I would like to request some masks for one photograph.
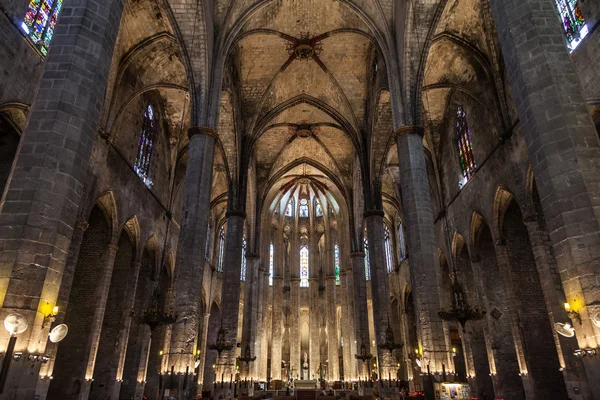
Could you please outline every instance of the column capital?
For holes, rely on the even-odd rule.
[[[233,217],[240,217],[244,219],[246,218],[246,214],[244,211],[232,210],[228,210],[225,215],[226,218]]]
[[[538,220],[538,216],[537,213],[532,213],[532,214],[524,216],[523,219],[523,223],[526,224],[530,223],[535,222]]]
[[[246,259],[249,260],[256,259],[260,259],[260,258],[259,254],[255,253],[246,253]]]
[[[188,138],[191,140],[192,136],[199,135],[206,135],[211,136],[216,138],[217,137],[217,133],[216,129],[208,127],[202,126],[198,126],[196,127],[192,127],[188,129]]]
[[[119,248],[118,245],[111,243],[110,242],[107,246],[108,249],[116,252]]]
[[[397,129],[394,133],[394,139],[396,139],[401,136],[408,134],[416,134],[422,137],[424,136],[424,130],[422,127],[416,126],[405,126]]]
[[[366,218],[376,216],[384,217],[385,214],[383,210],[367,210],[369,211],[365,211],[363,215],[365,219]]]
[[[360,257],[364,258],[365,256],[365,252],[352,252],[351,254],[350,252],[350,257],[353,258]]]
[[[89,227],[89,223],[87,221],[83,220],[77,220],[75,227],[85,232]]]

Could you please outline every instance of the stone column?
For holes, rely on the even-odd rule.
[[[258,353],[260,362],[259,373],[258,375],[260,380],[266,381],[268,377],[268,340],[270,337],[270,321],[269,302],[271,292],[271,288],[269,284],[269,278],[268,263],[263,273],[262,289],[261,303],[262,301],[261,313],[260,346],[260,352]],[[267,253],[267,260],[268,258],[268,251]]]
[[[242,332],[241,349],[241,357],[246,357],[246,347],[250,351],[249,355],[252,357],[257,356],[255,345],[257,332],[258,316],[258,294],[259,258],[258,254],[246,253],[246,276],[244,300],[244,312]],[[254,377],[254,363],[259,361],[255,360],[254,362],[245,363],[241,361],[240,370],[240,379],[249,379]]]
[[[396,143],[398,151],[401,187],[403,201],[404,215],[406,219],[407,234],[411,271],[411,284],[414,295],[415,308],[418,321],[418,332],[423,350],[424,371],[428,362],[431,371],[442,371],[442,364],[447,359],[448,351],[445,340],[442,321],[437,314],[440,308],[439,283],[439,262],[433,222],[433,212],[422,138],[423,129],[415,126],[405,126],[396,131]]]
[[[223,364],[217,373],[217,377],[223,376],[226,382],[230,382],[235,376],[237,341],[240,301],[240,288],[242,247],[245,213],[237,211],[229,211],[226,213],[227,223],[227,228],[225,244],[223,267],[222,284],[222,305],[221,309],[222,321],[222,328],[225,333],[225,338],[226,342],[233,344],[233,348],[222,352],[219,359],[219,364]],[[225,398],[233,397],[233,385],[225,385],[230,389],[223,394]]]
[[[597,348],[600,329],[589,322],[589,318],[600,310],[600,276],[597,271],[600,259],[600,228],[597,201],[600,196],[600,144],[597,131],[587,110],[579,79],[567,50],[561,22],[553,0],[492,0],[491,6],[514,100],[526,142],[557,264],[568,302],[576,304],[584,323],[576,329],[579,348]],[[596,365],[586,371],[593,393],[600,393],[600,369]]]
[[[207,342],[208,328],[209,326],[210,312],[203,312],[202,331],[201,335],[198,341],[199,343],[198,349],[200,350],[200,363],[198,369],[197,382],[198,392],[201,392],[203,389],[204,375],[204,371],[206,362],[207,348],[208,343]]]
[[[119,28],[123,4],[122,0],[108,0],[100,5],[95,2],[66,2],[55,31],[52,43],[28,118],[27,126],[21,136],[20,143],[10,178],[5,187],[0,215],[0,321],[13,311],[24,315],[31,327],[18,337],[15,350],[41,354],[45,352],[50,324],[41,325],[47,305],[56,306],[62,274],[65,266],[83,192],[88,175],[88,164],[96,133],[96,126],[105,92],[116,38]],[[2,398],[33,398],[38,380],[37,366],[33,371],[26,362],[11,366]],[[8,343],[8,334],[3,328],[0,333],[0,342]]]
[[[350,254],[352,265],[353,286],[354,308],[354,318],[356,334],[357,348],[356,355],[360,355],[363,345],[365,353],[370,354],[370,345],[368,321],[367,295],[366,286],[365,265],[364,263],[365,253],[361,252],[355,252]],[[358,378],[362,380],[369,379],[370,375],[370,365],[369,361],[356,360],[357,366]]]
[[[319,285],[318,278],[311,277],[309,280],[309,286],[308,290],[310,291],[309,298],[310,299],[309,324],[310,339],[309,346],[309,379],[319,379],[318,371],[321,360],[320,355],[320,318],[321,320],[319,304],[320,297],[319,292]],[[316,269],[314,265],[309,267],[311,272]]]
[[[282,340],[283,316],[282,312],[283,294],[283,280],[282,276],[275,276],[273,280],[273,300],[272,307],[273,311],[272,316],[272,340],[271,363],[271,378],[274,380],[281,380]],[[281,251],[280,247],[275,249],[276,252]]]
[[[544,295],[546,306],[549,312],[549,318],[552,327],[557,322],[564,322],[569,321],[569,317],[563,306],[566,301],[566,297],[562,287],[562,283],[556,266],[556,262],[550,250],[551,244],[547,232],[541,228],[537,216],[531,216],[524,218],[533,252]],[[572,387],[579,387],[585,398],[594,398],[585,373],[578,359],[573,352],[578,349],[577,343],[556,333],[554,329],[552,331],[557,348],[558,357],[561,365],[568,393],[572,397],[576,396]]]
[[[167,369],[182,374],[194,370],[195,356],[194,352],[197,343],[198,321],[202,314],[200,296],[204,272],[206,240],[209,217],[208,213],[212,183],[212,170],[216,130],[206,127],[192,127],[187,131],[190,139],[183,200],[183,214],[177,252],[177,263],[174,271],[172,297],[170,311],[178,316],[178,320],[171,327],[169,354],[165,354],[163,366]],[[190,383],[190,379],[182,378],[179,383],[183,393],[180,400],[188,400],[192,394],[191,390],[183,391],[183,382]]]
[[[301,352],[300,339],[301,341],[299,326],[300,308],[299,301],[300,279],[294,276],[291,280],[291,299],[290,316],[289,316],[291,328],[290,333],[290,343],[291,347],[290,352],[290,371],[293,371],[294,375],[293,377],[296,378],[296,373],[299,379],[302,367],[301,362],[301,357],[300,350]]]
[[[326,292],[327,304],[326,308],[327,312],[327,326],[328,348],[328,373],[330,382],[339,380],[339,359],[338,336],[337,311],[335,276],[328,276],[326,278]]]
[[[342,350],[344,377],[344,381],[351,381],[355,379],[355,368],[354,357],[353,348],[354,338],[352,334],[353,328],[353,313],[348,303],[348,275],[346,270],[340,270],[340,283],[336,288],[340,298],[342,317],[340,322],[342,334]]]
[[[389,280],[386,266],[383,224],[383,211],[372,211],[365,213],[365,219],[367,230],[369,249],[369,257],[371,273],[371,282],[372,304],[375,333],[375,342],[377,343],[383,340],[389,321],[390,312],[389,295]],[[380,379],[386,380],[390,376],[395,376],[395,370],[392,356],[389,351],[378,348],[377,353],[377,357]]]

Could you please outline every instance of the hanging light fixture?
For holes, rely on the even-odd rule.
[[[247,364],[247,365],[251,362],[255,361],[256,360],[256,356],[251,357],[251,350],[249,344],[247,344],[244,351],[244,356],[242,357],[238,357],[238,360]]]
[[[228,351],[232,349],[234,345],[230,343],[225,340],[225,331],[221,323],[221,326],[218,332],[216,342],[208,345],[208,348],[212,350],[216,350],[220,358],[221,353],[224,351]]]
[[[172,324],[177,321],[177,316],[171,313],[166,312],[163,310],[161,310],[160,303],[160,296],[158,292],[158,287],[161,285],[158,285],[152,297],[151,306],[147,309],[143,310],[142,314],[140,318],[140,322],[149,326],[151,331],[154,331],[155,328],[162,325],[168,325]]]
[[[390,325],[389,318],[388,319],[388,323],[387,328],[385,332],[384,339],[383,341],[377,344],[378,347],[388,351],[391,353],[395,350],[403,348],[403,343],[397,343],[395,342],[393,330]]]
[[[362,342],[359,353],[355,355],[355,358],[364,362],[366,362],[373,358],[373,356],[369,353],[367,351],[364,342]]]
[[[466,322],[482,319],[486,313],[486,310],[473,309],[469,305],[461,285],[455,277],[452,287],[453,294],[452,301],[452,308],[449,310],[440,310],[437,315],[444,320],[449,321],[455,321],[459,322],[464,332]]]

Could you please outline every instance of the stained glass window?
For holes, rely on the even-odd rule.
[[[458,106],[456,124],[456,137],[459,155],[459,160],[465,181],[468,181],[473,175],[477,167],[473,157],[471,137],[466,118],[466,113],[462,106]]]
[[[134,170],[147,186],[151,186],[152,182],[149,176],[150,172],[150,165],[154,141],[156,137],[156,123],[153,109],[151,105],[148,105],[144,113],[141,132],[139,137],[138,146],[138,152],[134,167]]]
[[[274,266],[274,248],[273,243],[271,243],[269,249],[269,286],[273,286]]]
[[[400,217],[399,216],[397,220],[398,230],[398,243],[400,260],[402,261],[402,260],[406,259],[406,248],[403,225]]]
[[[223,272],[223,266],[225,238],[224,228],[223,225],[220,229],[219,234],[219,241],[218,256],[217,271],[219,272]]]
[[[323,216],[323,212],[321,206],[319,202],[316,203],[315,211],[316,217],[320,217]]]
[[[568,46],[571,51],[575,49],[588,33],[588,28],[583,17],[580,9],[578,0],[555,0],[555,1],[567,40]]]
[[[62,7],[62,0],[30,0],[29,5],[24,20],[21,24],[22,29],[39,49],[44,56],[47,55],[48,49],[53,36],[58,17]]]
[[[293,216],[293,211],[292,202],[290,199],[290,202],[288,202],[285,213],[285,216],[289,216],[289,217]]]
[[[207,232],[205,248],[205,258],[207,261],[210,260],[210,256],[211,250],[210,251],[211,237],[211,228],[210,223],[207,228]]]
[[[309,261],[308,257],[310,252],[306,246],[302,246],[300,250],[300,287],[309,287]]]
[[[366,280],[369,281],[371,278],[370,264],[369,257],[368,240],[365,236],[363,239],[364,247],[365,258],[364,259]]]
[[[308,217],[309,210],[308,205],[308,201],[305,197],[300,200],[299,217]]]
[[[336,285],[340,285],[340,252],[339,245],[335,243],[334,250],[334,257],[335,277]]]
[[[389,229],[387,225],[384,225],[384,241],[386,260],[386,264],[388,273],[392,272],[393,270],[393,264],[390,233]]]
[[[247,244],[246,239],[244,236],[242,239],[242,248],[241,269],[241,273],[240,277],[241,281],[245,281],[246,279],[246,252]]]

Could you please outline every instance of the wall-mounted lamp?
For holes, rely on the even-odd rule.
[[[18,361],[22,358],[23,354],[22,352],[15,352],[13,355],[13,359],[16,361]]]
[[[46,327],[48,323],[52,324],[55,320],[59,310],[59,306],[53,306],[52,309],[44,313],[44,319],[42,324],[42,328]],[[46,303],[48,309],[50,307],[49,303]]]
[[[453,347],[452,350],[452,356],[455,357],[456,357],[457,353],[456,348]]]
[[[566,310],[570,319],[576,321],[580,324],[582,323],[581,317],[579,313],[577,311],[573,310],[569,302],[565,302],[564,304],[565,312]]]
[[[39,360],[40,356],[41,355],[33,354],[29,354],[28,356],[28,360],[30,361],[34,361],[34,362]]]
[[[595,356],[597,353],[597,349],[587,348],[585,349],[579,349],[575,350],[573,354],[578,357]]]

